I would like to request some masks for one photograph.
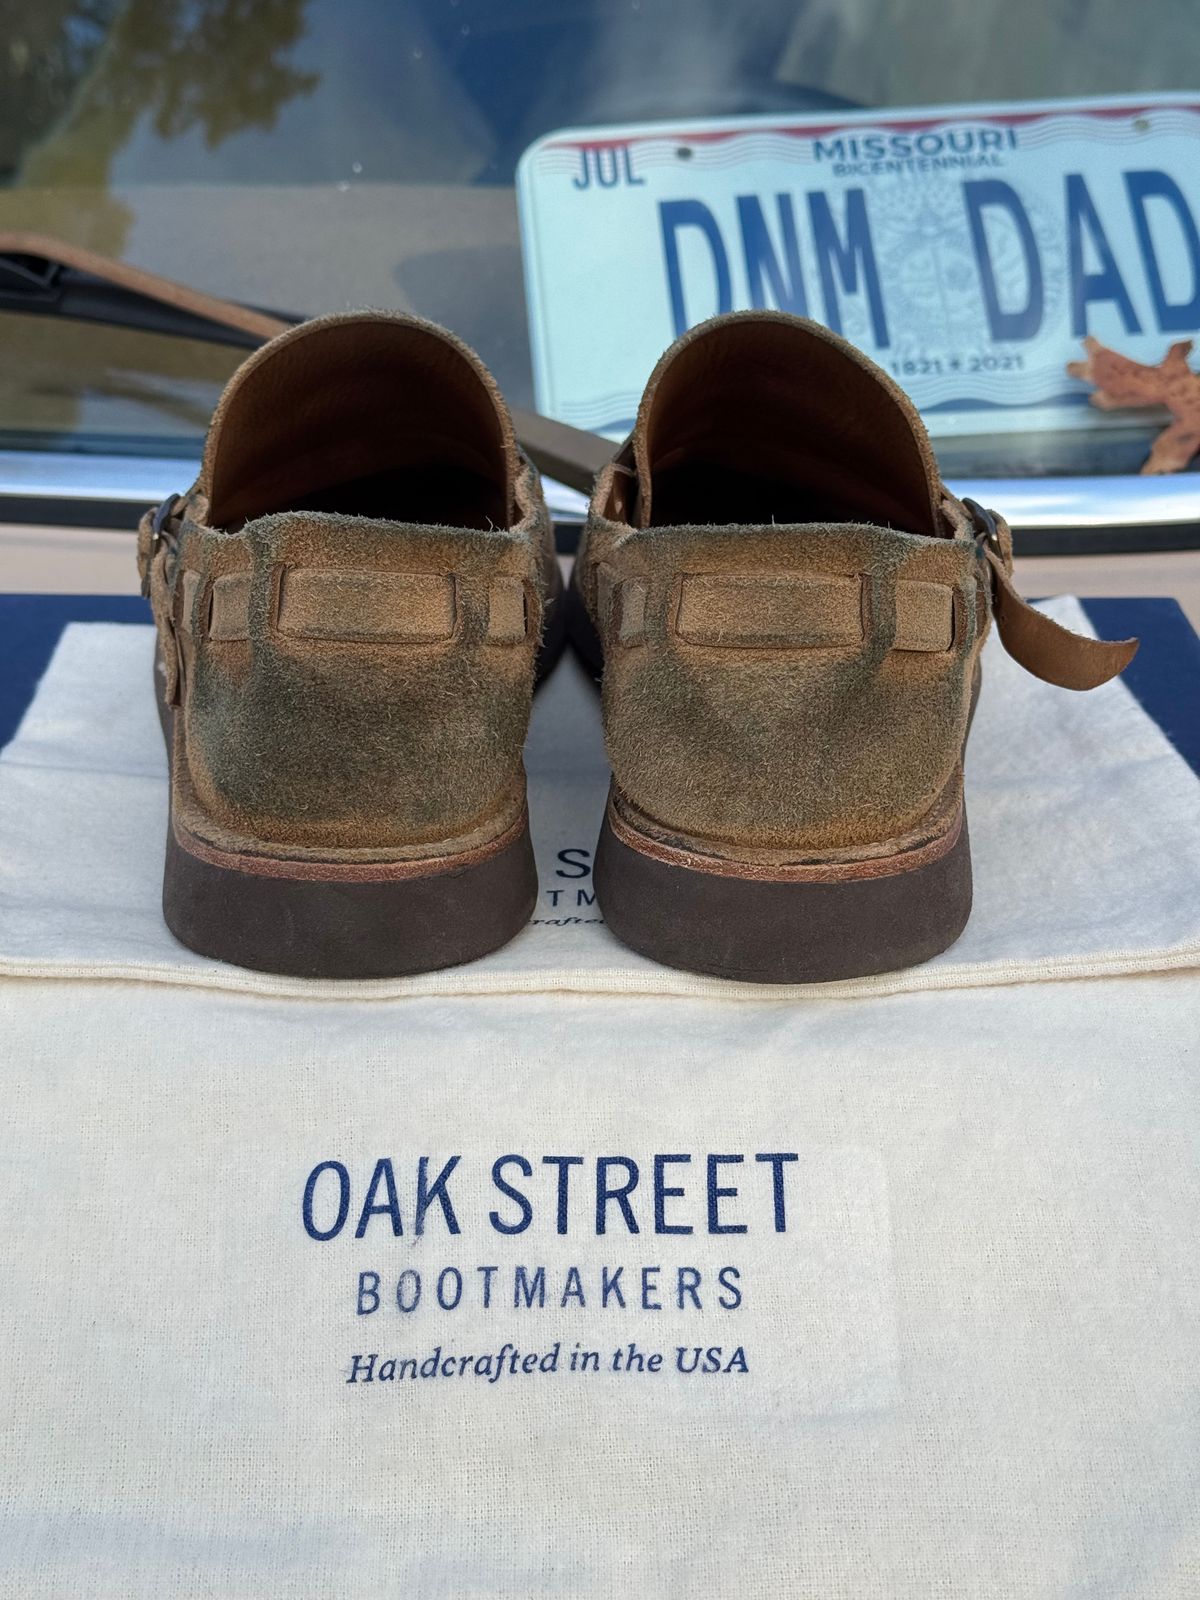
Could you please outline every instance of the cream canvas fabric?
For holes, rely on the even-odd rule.
[[[968,935],[928,968],[859,984],[765,991],[686,977],[641,963],[608,938],[585,897],[605,778],[593,692],[569,663],[540,695],[528,762],[543,889],[536,925],[478,966],[397,984],[301,985],[206,963],[174,945],[157,917],[166,778],[151,698],[149,630],[88,625],[67,631],[18,737],[0,759],[0,1475],[1,1600],[334,1600],[402,1596],[425,1600],[691,1600],[1078,1600],[1082,1595],[1191,1600],[1200,1590],[1200,981],[1197,780],[1120,683],[1079,698],[1035,684],[992,651],[968,767],[979,897]]]
[[[560,995],[301,1002],[148,983],[12,980],[0,987],[6,1054],[0,1194],[0,1595],[13,1600],[81,1595],[119,1600],[530,1597],[718,1596],[720,1600],[1033,1600],[1098,1595],[1190,1600],[1200,1591],[1200,1156],[1196,979],[1179,974],[792,1002]],[[597,1165],[617,1157],[638,1164],[628,1223],[613,1200],[597,1233]],[[692,1233],[655,1232],[655,1155],[661,1163],[662,1222]],[[457,1156],[444,1186],[459,1232],[430,1188]],[[610,1164],[603,1187],[623,1189],[631,1169]],[[774,1171],[783,1175],[783,1231],[776,1231]],[[746,1233],[709,1232],[711,1156],[717,1225]],[[567,1172],[566,1234],[558,1233],[561,1173]],[[421,1161],[428,1204],[417,1232]]]

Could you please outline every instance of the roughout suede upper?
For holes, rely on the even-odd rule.
[[[618,792],[653,824],[697,839],[788,850],[837,850],[890,840],[917,827],[956,776],[967,724],[972,678],[989,617],[979,599],[974,548],[968,541],[936,540],[864,525],[808,525],[801,527],[628,529],[611,544],[605,564],[617,586],[630,578],[645,585],[642,631],[621,641],[619,620],[601,617],[605,637],[604,708],[607,746]],[[721,627],[705,630],[704,643],[681,628],[682,590],[704,574],[737,577],[744,620],[738,642],[721,642]],[[895,649],[897,580],[937,586],[944,595],[951,635],[947,648]],[[769,587],[831,575],[845,579],[853,591],[802,584],[803,615],[794,617],[794,641],[785,636],[776,617],[772,642],[743,642]],[[852,611],[858,637],[847,643],[813,643],[836,637],[830,610]],[[719,590],[701,585],[699,617],[712,614]]]
[[[707,853],[751,860],[883,855],[950,830],[960,806],[963,751],[978,680],[978,657],[995,610],[1004,644],[1033,672],[1069,687],[1086,688],[1122,670],[1137,646],[1079,639],[1024,604],[1011,587],[1012,542],[1004,521],[961,503],[942,486],[925,430],[909,400],[868,358],[823,327],[781,313],[751,312],[717,317],[688,333],[663,357],[647,385],[633,434],[597,481],[573,579],[602,646],[605,737],[614,775],[614,803],[640,832]]]
[[[231,527],[210,527],[209,483],[205,476],[176,511],[173,538],[154,554],[150,578],[174,718],[174,815],[188,832],[219,849],[338,859],[415,859],[472,848],[504,832],[524,811],[523,753],[544,607],[556,575],[551,526],[536,471],[513,449],[510,526],[450,526],[364,515],[333,509],[273,509]],[[271,361],[273,350],[316,330],[313,383],[321,382],[320,330],[358,322],[368,335],[414,328],[422,339],[444,341],[451,361],[460,362],[465,346],[417,319],[383,315],[324,319],[273,341],[251,361]],[[286,475],[272,458],[232,488],[251,512],[265,474]],[[387,430],[376,424],[372,458],[355,463],[359,473],[377,469]],[[477,382],[481,367],[469,351],[455,382]],[[492,385],[482,398],[507,427],[507,414]],[[397,389],[412,380],[399,360],[393,373]],[[447,491],[457,493],[467,478],[446,472]],[[409,448],[401,438],[395,452],[405,462]],[[286,385],[272,403],[289,404]]]

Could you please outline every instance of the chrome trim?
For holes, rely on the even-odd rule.
[[[1200,525],[1200,472],[1165,476],[1083,476],[1016,479],[951,479],[947,486],[960,498],[969,498],[1001,513],[1012,529],[1031,528],[1043,529],[1134,528],[1155,525],[1164,527]],[[580,521],[587,511],[584,497],[549,479],[545,484],[547,501],[560,521]]]
[[[1071,529],[1185,525],[1200,522],[1200,473],[1186,473],[1167,476],[1127,476],[952,480],[947,486],[959,497],[968,497],[1000,512],[1012,528]]]
[[[197,479],[200,457],[125,456],[46,451],[0,451],[0,500],[6,497],[153,504],[187,489]],[[586,496],[549,478],[545,482],[546,499],[556,517],[565,521],[583,521],[587,507]]]
[[[200,458],[78,454],[52,451],[0,451],[0,497],[11,497],[144,503],[149,505],[188,488],[197,476]]]
[[[952,491],[1001,512],[1013,528],[1075,529],[1186,525],[1200,523],[1200,472],[1174,475],[951,480]],[[149,505],[187,488],[198,474],[199,458],[0,451],[0,497],[103,501]],[[587,508],[583,496],[551,479],[545,482],[547,501],[560,521],[581,521]]]

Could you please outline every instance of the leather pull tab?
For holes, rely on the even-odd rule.
[[[1090,690],[1119,675],[1131,662],[1138,648],[1139,640],[1102,641],[1075,634],[1027,603],[1016,591],[1002,558],[990,547],[984,551],[992,577],[994,613],[1000,638],[1007,652],[1026,670],[1044,681],[1072,690]]]

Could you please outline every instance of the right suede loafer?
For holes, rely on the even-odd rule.
[[[820,324],[767,310],[720,316],[688,332],[662,357],[644,393],[633,434],[598,479],[573,579],[573,620],[579,647],[603,675],[604,728],[614,778],[594,867],[597,901],[611,930],[633,948],[671,966],[748,981],[829,981],[922,963],[957,939],[971,911],[971,867],[963,793],[963,755],[979,681],[979,653],[994,615],[1004,645],[1031,673],[1071,689],[1091,688],[1123,670],[1137,646],[1076,637],[1024,603],[1011,585],[1012,541],[1005,521],[945,489],[919,415],[898,387],[858,350]]]

